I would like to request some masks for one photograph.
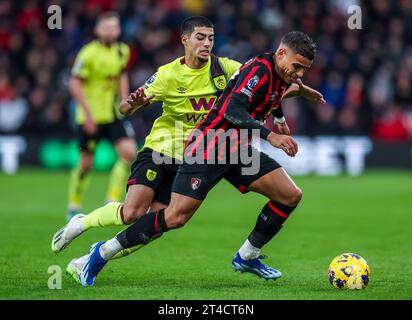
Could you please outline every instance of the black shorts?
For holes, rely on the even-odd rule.
[[[97,144],[102,138],[109,140],[113,144],[118,140],[122,138],[134,138],[134,132],[133,128],[131,124],[128,120],[115,120],[114,122],[106,124],[101,124],[97,125],[97,130],[95,134],[91,135],[85,132],[83,127],[81,124],[78,128],[78,135],[80,150],[89,152],[94,153]]]
[[[204,200],[209,192],[223,177],[242,193],[246,193],[250,184],[264,175],[282,166],[266,154],[255,150],[259,162],[253,165],[254,169],[251,164],[244,164],[240,163],[236,164],[189,164],[185,161],[179,168],[172,188],[172,192],[184,195],[200,200]],[[245,174],[243,169],[252,169],[253,174]],[[250,153],[251,148],[250,145],[248,148]]]
[[[163,163],[159,164],[160,161],[155,161],[153,155],[154,151],[150,149],[144,149],[138,153],[136,159],[131,168],[131,174],[128,180],[127,188],[131,185],[139,184],[147,186],[153,189],[155,193],[154,201],[155,200],[167,205],[170,203],[171,195],[171,188],[178,169],[179,165],[175,160],[169,157],[161,155],[166,161]]]

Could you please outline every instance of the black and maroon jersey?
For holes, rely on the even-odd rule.
[[[218,141],[218,134],[212,140],[208,132],[216,131],[223,132],[234,128],[238,133],[240,129],[258,129],[262,138],[265,140],[271,131],[260,123],[265,121],[272,112],[277,110],[277,117],[281,112],[280,103],[283,95],[288,85],[280,79],[275,70],[274,52],[268,52],[255,57],[246,63],[233,75],[216,104],[211,110],[205,119],[195,128],[187,142],[185,153],[190,156],[196,154],[198,146],[202,145],[202,150],[207,158],[210,150],[215,147],[214,142]]]

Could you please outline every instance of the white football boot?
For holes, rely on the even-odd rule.
[[[66,268],[66,274],[70,275],[77,283],[81,284],[80,279],[80,275],[84,266],[87,261],[89,255],[87,254],[79,258],[71,260],[67,267]]]
[[[84,232],[81,227],[75,226],[77,220],[85,216],[84,214],[78,214],[73,216],[69,222],[62,228],[57,231],[54,235],[52,240],[51,247],[52,251],[57,253],[65,249],[69,245],[71,241]]]

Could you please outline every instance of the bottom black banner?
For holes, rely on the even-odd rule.
[[[94,320],[101,316],[106,318],[113,312],[113,318],[124,317],[128,312],[133,319],[265,319],[273,319],[285,316],[289,318],[297,316],[322,318],[324,316],[329,318],[352,317],[358,318],[365,315],[369,318],[375,314],[389,310],[394,317],[396,313],[410,312],[412,305],[412,300],[287,300],[206,300],[202,301],[196,300],[141,300],[119,301],[115,300],[93,301],[76,300],[54,301],[27,301],[19,300],[7,301],[3,300],[0,304],[4,314],[8,308],[15,317],[20,312],[29,312],[32,318],[36,313],[43,318],[50,316],[56,319],[56,314],[63,313],[67,315],[73,313],[83,317],[92,316]]]

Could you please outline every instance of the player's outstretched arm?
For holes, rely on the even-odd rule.
[[[309,100],[310,101],[317,102],[323,104],[327,102],[324,99],[322,94],[318,91],[304,84],[301,80],[302,79],[297,79],[295,83],[294,83],[287,89],[282,98],[283,99],[289,98],[297,96],[301,96]]]
[[[129,116],[131,115],[137,110],[143,106],[150,104],[150,100],[155,97],[155,94],[151,94],[151,95],[147,97],[144,92],[143,88],[138,88],[135,92],[131,93],[127,98],[122,100],[119,106],[119,111],[124,115]]]

